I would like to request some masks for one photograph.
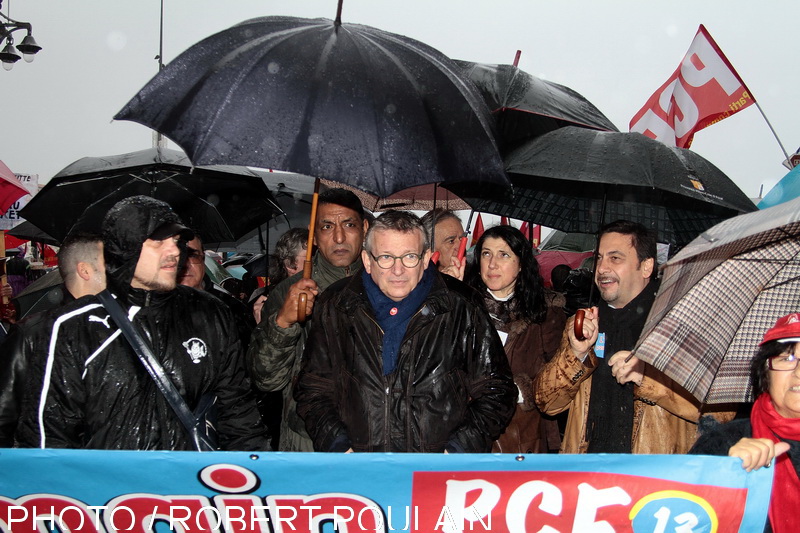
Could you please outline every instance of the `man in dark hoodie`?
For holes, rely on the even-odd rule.
[[[167,204],[144,195],[121,200],[108,212],[103,225],[104,254],[108,288],[148,342],[189,408],[194,410],[204,394],[216,395],[218,441],[222,450],[267,450],[266,430],[259,417],[246,373],[240,343],[230,311],[207,293],[176,285],[180,250],[193,235]],[[44,366],[45,372],[39,395],[24,402],[16,439],[18,446],[98,449],[193,450],[192,439],[123,335],[97,298],[90,296],[67,305],[52,326],[52,338]]]

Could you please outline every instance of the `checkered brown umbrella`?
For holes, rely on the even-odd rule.
[[[700,235],[666,264],[660,290],[633,354],[660,369],[704,403],[744,402],[753,400],[749,374],[750,362],[764,333],[780,317],[800,310],[800,198],[775,207],[735,217],[718,224]]]

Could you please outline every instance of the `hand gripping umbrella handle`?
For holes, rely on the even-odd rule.
[[[575,336],[578,341],[582,341],[586,339],[583,333],[583,326],[585,315],[585,309],[578,309],[575,314],[574,326],[573,330]]]

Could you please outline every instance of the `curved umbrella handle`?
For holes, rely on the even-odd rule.
[[[298,322],[305,322],[307,317],[306,312],[307,296],[308,296],[306,292],[301,292],[298,296],[298,305],[297,314]]]
[[[578,341],[582,341],[586,339],[583,333],[583,326],[585,315],[585,309],[578,309],[575,314],[574,326],[573,331],[575,336]]]

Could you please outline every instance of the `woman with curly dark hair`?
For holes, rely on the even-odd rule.
[[[502,340],[519,392],[518,402],[515,414],[506,430],[494,444],[492,452],[513,453],[544,453],[559,451],[560,439],[556,421],[541,414],[534,404],[533,378],[539,370],[554,354],[559,345],[566,320],[562,309],[553,304],[554,295],[546,291],[531,245],[520,231],[513,226],[495,226],[484,232],[475,247],[475,261],[464,280],[481,294],[495,326]]]

